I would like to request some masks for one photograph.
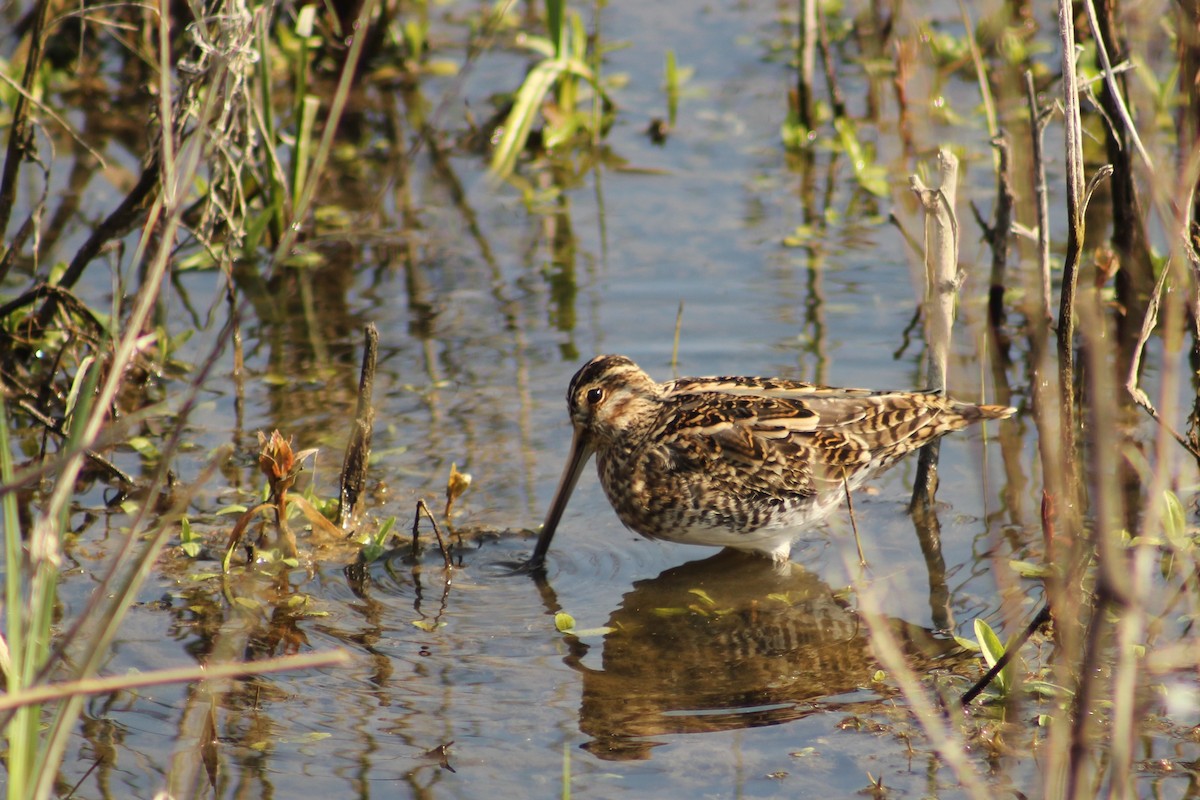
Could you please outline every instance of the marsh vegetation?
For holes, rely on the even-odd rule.
[[[1167,797],[1196,795],[1200,745],[1196,490],[1200,457],[1200,295],[1196,187],[1200,172],[1200,8],[1191,3],[786,4],[325,3],[68,4],[39,0],[0,7],[0,507],[4,535],[0,712],[7,797],[480,796],[917,796]],[[596,488],[582,483],[539,580],[510,569],[529,553],[570,436],[561,394],[579,363],[597,352],[625,352],[655,374],[756,374],[879,388],[949,387],[956,396],[1018,407],[1016,419],[944,443],[935,469],[906,462],[853,498],[866,565],[854,553],[848,512],[814,533],[783,571],[763,560],[639,540],[623,531]],[[1014,658],[963,698],[1007,649]]]

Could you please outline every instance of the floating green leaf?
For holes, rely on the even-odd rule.
[[[1033,562],[1018,560],[1009,560],[1009,566],[1023,578],[1032,579],[1043,579],[1054,574],[1054,570],[1049,566],[1045,564],[1038,564]]]
[[[412,623],[415,627],[427,632],[431,632],[446,625],[446,623],[432,620],[413,620]]]
[[[583,638],[597,636],[603,636],[615,631],[615,628],[607,626],[601,626],[596,628],[580,629],[576,628],[569,631],[574,637]]]

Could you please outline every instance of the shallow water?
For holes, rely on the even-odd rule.
[[[505,797],[571,794],[578,797],[851,796],[880,778],[893,797],[956,796],[954,776],[929,750],[870,646],[850,583],[858,574],[848,519],[840,514],[800,543],[787,570],[757,559],[641,539],[621,527],[589,470],[568,507],[542,582],[510,570],[529,554],[571,438],[562,395],[578,364],[600,351],[629,355],[660,380],[670,377],[676,314],[682,303],[678,373],[778,375],[842,385],[906,389],[924,386],[920,337],[900,347],[919,297],[910,278],[919,263],[888,214],[913,235],[921,229],[906,183],[941,143],[966,150],[960,201],[991,202],[990,157],[973,87],[956,74],[940,90],[963,117],[950,127],[917,113],[920,160],[904,155],[886,104],[879,129],[862,126],[890,173],[891,197],[875,199],[856,185],[850,165],[819,147],[808,164],[785,155],[778,138],[791,71],[766,54],[789,34],[773,8],[729,3],[679,15],[660,4],[614,3],[604,11],[604,36],[631,45],[608,56],[606,70],[630,76],[608,147],[628,168],[606,168],[558,198],[555,213],[530,213],[513,190],[490,187],[475,156],[450,159],[466,197],[456,208],[440,175],[418,157],[406,191],[421,224],[402,225],[399,181],[386,164],[355,165],[340,183],[338,202],[375,211],[347,231],[326,231],[320,244],[330,263],[257,290],[246,277],[244,407],[239,408],[229,353],[224,354],[190,422],[190,447],[174,465],[184,483],[195,480],[209,451],[232,442],[235,457],[194,499],[188,514],[209,539],[210,559],[167,557],[123,627],[106,673],[343,647],[351,656],[348,667],[260,677],[219,687],[169,687],[91,700],[62,777],[82,798],[150,796],[173,775],[191,775],[201,797]],[[916,460],[907,459],[855,497],[855,518],[870,565],[867,575],[911,664],[949,694],[965,690],[972,659],[955,651],[944,629],[969,636],[976,616],[1005,627],[1002,591],[1030,592],[1011,607],[1032,616],[1037,590],[1013,576],[1006,563],[1041,544],[1032,423],[1015,420],[955,434],[943,442],[938,510],[945,575],[932,577],[906,506]],[[301,537],[304,565],[288,572],[242,570],[221,590],[218,555],[232,518],[217,513],[259,491],[254,432],[278,428],[300,448],[322,447],[312,485],[317,496],[332,496],[354,409],[362,328],[372,322],[381,331],[370,522],[394,516],[406,532],[418,497],[437,509],[451,462],[474,477],[453,522],[468,539],[447,573],[426,526],[423,553],[414,560],[405,545],[364,570],[348,569],[354,550]],[[957,397],[994,401],[990,364],[980,360],[986,256],[973,228],[961,251],[967,271],[949,384]],[[62,584],[64,618],[82,606],[129,520],[104,513],[98,485],[81,498],[98,517],[80,528]],[[677,128],[661,148],[641,133],[661,98],[662,53],[669,46],[696,73],[686,87]],[[1010,749],[980,747],[978,759],[998,790],[1035,785],[1022,729]],[[182,276],[167,294],[168,320],[200,319],[223,283],[204,272]],[[481,68],[469,76],[462,95],[475,100],[521,75],[517,59],[512,76]],[[862,115],[868,86],[861,70],[847,64],[842,88]],[[198,363],[220,323],[200,328],[178,357]],[[217,736],[208,751],[195,746],[210,711]],[[1018,407],[1027,391],[1019,363],[1010,377]],[[1194,747],[1176,742],[1167,759],[1195,759]],[[134,474],[150,467],[126,452],[116,458]],[[804,247],[783,246],[799,224],[806,226]],[[572,615],[576,632],[559,632],[554,614]]]

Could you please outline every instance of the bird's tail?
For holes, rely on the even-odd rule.
[[[961,416],[969,423],[987,419],[1006,419],[1016,413],[1017,408],[999,405],[983,405],[961,404],[956,409]]]

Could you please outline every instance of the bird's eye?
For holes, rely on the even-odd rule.
[[[604,393],[602,389],[597,387],[589,390],[586,396],[587,402],[592,405],[598,404],[603,399]]]

